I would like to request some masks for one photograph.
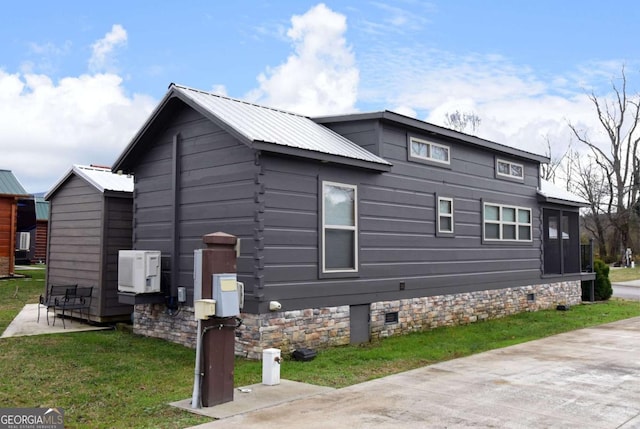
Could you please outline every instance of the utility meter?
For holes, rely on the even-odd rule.
[[[232,317],[240,314],[239,292],[238,291],[237,275],[234,273],[224,273],[220,274],[212,274],[212,298],[216,301],[215,314],[218,317]]]

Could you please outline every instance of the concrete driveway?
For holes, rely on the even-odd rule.
[[[194,427],[200,429],[231,428],[333,428],[573,428],[640,428],[640,317],[572,332],[433,365],[407,372],[211,422]]]
[[[613,297],[616,297],[631,300],[640,300],[640,280],[632,280],[634,281],[621,282],[612,284],[613,292]]]

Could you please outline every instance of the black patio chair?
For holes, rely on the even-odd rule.
[[[37,323],[39,323],[41,305],[42,306],[46,307],[47,311],[46,317],[48,326],[49,325],[48,314],[50,307],[55,309],[56,303],[66,295],[68,289],[73,289],[77,288],[77,285],[55,285],[51,284],[47,290],[45,295],[40,295],[39,300],[38,306],[38,310]],[[54,314],[54,324],[55,322],[55,312]]]
[[[62,310],[63,329],[64,327],[66,329],[65,318],[65,314],[68,310],[71,318],[74,310],[80,312],[80,319],[82,319],[82,313],[85,311],[87,322],[89,319],[89,311],[91,304],[93,287],[77,287],[75,288],[68,288],[63,299],[59,300],[55,307]],[[55,324],[55,318],[54,320],[54,326]]]

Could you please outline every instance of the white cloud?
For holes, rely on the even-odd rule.
[[[72,42],[67,40],[61,44],[57,45],[51,42],[40,43],[32,42],[28,43],[29,48],[27,53],[28,59],[23,61],[19,66],[22,73],[26,74],[35,73],[45,73],[50,74],[54,73],[58,70],[61,60],[67,56],[72,50]]]
[[[47,191],[74,163],[111,165],[155,106],[156,102],[151,97],[139,94],[128,94],[123,86],[123,79],[116,74],[110,73],[85,74],[65,77],[57,81],[42,73],[10,73],[0,68],[0,154],[0,168],[11,169],[29,192]],[[104,47],[93,49],[108,56],[108,49]],[[111,32],[94,46],[111,37]]]
[[[93,72],[99,72],[112,69],[114,60],[112,57],[114,50],[118,47],[126,45],[128,36],[126,31],[120,24],[114,24],[110,32],[108,33],[101,39],[92,44],[92,55],[89,61],[89,70]]]
[[[385,24],[380,27],[385,27],[386,31],[393,31],[404,32],[407,30],[419,30],[429,23],[427,16],[431,15],[435,8],[429,3],[422,3],[410,5],[418,8],[418,14],[416,10],[406,9],[398,6],[398,3],[391,4],[375,1],[370,4],[383,12]]]
[[[475,113],[482,119],[476,135],[484,138],[537,153],[545,153],[547,136],[552,143],[552,150],[561,154],[573,138],[567,122],[575,123],[595,137],[600,136],[606,142],[592,104],[585,95],[585,91],[597,87],[596,82],[605,87],[612,77],[620,76],[620,63],[605,62],[575,69],[562,76],[542,76],[530,67],[516,64],[501,55],[472,53],[463,55],[422,47],[402,48],[381,44],[359,53],[363,84],[359,91],[361,103],[396,105],[408,113],[415,112],[417,117],[438,125],[445,125],[445,114],[456,111]]]
[[[292,25],[287,32],[288,38],[292,41],[295,52],[289,56],[286,62],[263,73],[258,76],[259,88],[249,93],[247,97],[256,102],[308,115],[336,114],[355,110],[359,73],[351,48],[347,43],[344,35],[347,29],[346,17],[333,11],[322,4],[318,4],[303,15],[293,16],[291,20]]]
[[[216,84],[212,86],[211,92],[218,95],[224,96],[228,96],[228,92],[226,86],[222,84]]]
[[[417,118],[417,112],[412,108],[408,106],[402,105],[389,109],[389,110],[402,115],[414,118]]]
[[[460,55],[414,43],[400,45],[384,37],[376,37],[375,41],[357,52],[359,60],[357,66],[351,49],[345,38],[347,26],[345,17],[320,4],[300,16],[293,16],[287,35],[293,44],[294,53],[281,65],[269,69],[258,77],[260,87],[249,94],[250,100],[309,115],[336,114],[355,111],[356,102],[365,105],[384,106],[403,115],[420,118],[439,125],[445,125],[445,114],[456,111],[476,114],[482,119],[476,134],[481,137],[536,153],[545,153],[547,138],[554,146],[551,152],[562,153],[573,139],[567,122],[577,123],[596,136],[600,127],[593,113],[593,107],[584,95],[585,88],[591,88],[593,82],[613,73],[620,66],[609,62],[596,64],[557,76],[543,76],[527,65],[514,64],[510,59],[495,53],[467,53]],[[418,29],[429,24],[428,19],[413,20],[404,9],[381,2],[373,2],[372,6],[386,12],[380,23],[364,21],[365,30],[376,27],[385,32]]]

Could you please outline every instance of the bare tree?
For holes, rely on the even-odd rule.
[[[619,236],[620,249],[633,246],[631,232],[633,211],[629,209],[635,205],[638,195],[637,176],[638,168],[637,151],[640,140],[640,95],[627,95],[627,80],[623,66],[619,85],[612,81],[613,99],[598,98],[592,91],[589,97],[595,108],[599,121],[606,133],[608,148],[603,148],[598,141],[591,139],[586,131],[578,129],[574,124],[568,124],[576,138],[590,149],[595,163],[600,166],[607,187],[610,191],[606,212],[610,222],[616,229]]]
[[[552,153],[552,148],[551,139],[548,133],[545,137],[546,146],[545,151],[545,155],[550,158],[550,162],[547,164],[540,164],[540,175],[542,179],[552,182],[555,182],[556,173],[558,169],[562,166],[571,151],[571,141],[567,146],[566,150],[563,154],[559,156]]]
[[[583,217],[584,221],[583,226],[594,238],[597,244],[599,257],[606,260],[608,254],[607,243],[608,239],[607,232],[608,219],[606,215],[606,210],[610,203],[610,191],[608,180],[602,175],[603,169],[593,161],[592,156],[580,157],[579,152],[571,150],[568,154],[567,168],[573,180],[568,183],[568,189],[586,200],[589,204]]]
[[[476,113],[470,112],[461,112],[457,109],[454,113],[445,113],[445,126],[460,132],[466,132],[467,127],[470,127],[470,134],[475,134],[479,128],[481,121],[480,117]]]

